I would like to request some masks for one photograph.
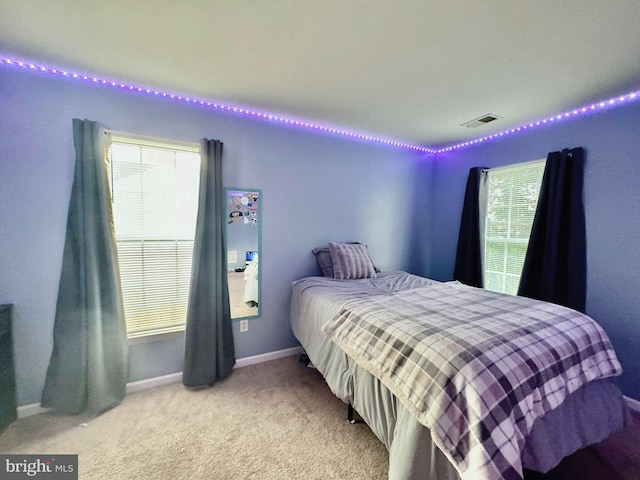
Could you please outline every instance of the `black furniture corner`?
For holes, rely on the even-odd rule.
[[[0,431],[4,430],[7,426],[17,418],[17,411],[16,390],[14,360],[14,354],[12,328],[12,305],[9,304],[5,305],[0,305]]]

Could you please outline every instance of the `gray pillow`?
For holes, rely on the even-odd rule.
[[[333,266],[333,277],[337,279],[350,279],[373,278],[377,277],[376,271],[368,254],[366,245],[355,243],[350,244],[329,242],[329,249]]]
[[[323,247],[318,247],[313,249],[312,252],[315,255],[318,265],[322,271],[323,276],[333,278],[334,274],[333,267],[330,251],[328,245]]]
[[[316,258],[317,263],[322,272],[323,276],[327,277],[332,278],[334,277],[334,273],[330,250],[328,245],[314,248],[312,251]],[[376,273],[381,271],[374,264],[374,268]],[[359,242],[348,242],[350,243],[359,244]]]

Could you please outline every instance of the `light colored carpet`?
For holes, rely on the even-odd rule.
[[[120,406],[93,419],[47,413],[21,419],[10,425],[0,436],[0,452],[27,454],[79,454],[79,479],[279,479],[319,479],[386,479],[388,470],[388,454],[384,446],[364,424],[349,425],[346,421],[346,406],[331,393],[318,372],[299,363],[296,356],[236,369],[227,380],[205,389],[190,390],[176,383],[128,395]]]
[[[255,316],[259,314],[258,306],[249,307],[243,300],[245,287],[244,272],[228,272],[228,283],[230,303],[230,308],[231,318],[239,318]]]

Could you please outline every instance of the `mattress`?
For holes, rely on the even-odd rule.
[[[335,395],[345,402],[352,404],[374,433],[386,446],[390,453],[389,479],[435,479],[444,480],[461,478],[459,472],[436,445],[430,430],[418,421],[416,417],[385,385],[381,380],[359,365],[322,332],[322,327],[337,315],[340,309],[347,301],[388,293],[399,292],[439,284],[435,281],[401,272],[387,272],[378,274],[377,278],[345,281],[322,277],[310,277],[294,282],[292,287],[291,316],[292,329],[311,360],[318,369]],[[521,454],[522,467],[545,473],[558,464],[563,457],[590,444],[603,440],[613,432],[624,427],[629,421],[628,412],[623,397],[612,379],[590,381],[566,398],[559,406],[545,416],[536,420],[526,438]]]

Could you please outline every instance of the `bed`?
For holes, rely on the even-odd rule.
[[[631,422],[624,398],[614,382],[622,370],[605,333],[592,319],[572,310],[544,302],[490,292],[453,282],[439,282],[402,272],[382,272],[363,279],[344,279],[309,277],[293,282],[290,314],[293,333],[334,394],[354,408],[389,451],[389,479],[474,480],[522,479],[525,471],[548,472],[566,456],[590,444],[599,442]]]

